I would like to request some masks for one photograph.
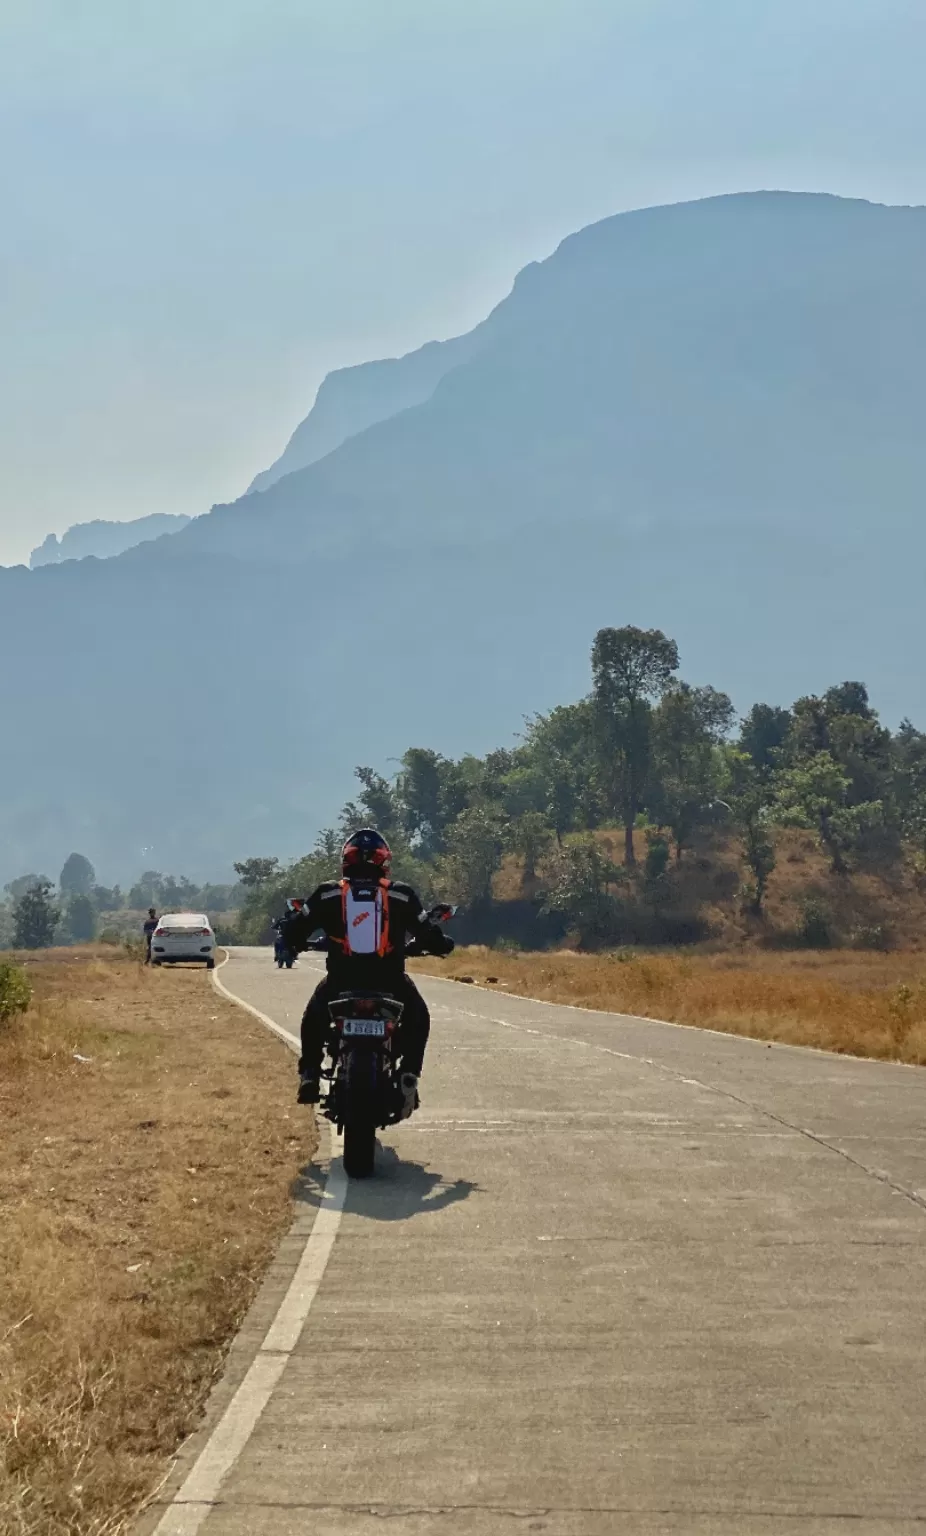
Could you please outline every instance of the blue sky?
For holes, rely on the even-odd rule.
[[[0,563],[22,560],[45,533],[94,516],[125,519],[158,510],[197,513],[238,493],[279,451],[329,368],[399,351],[468,328],[506,291],[516,270],[580,226],[623,208],[758,186],[827,190],[889,202],[926,203],[926,6],[916,0],[316,0],[3,0],[0,24]]]

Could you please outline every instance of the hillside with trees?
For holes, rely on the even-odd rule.
[[[427,747],[408,748],[391,777],[367,765],[356,768],[357,794],[308,856],[282,869],[275,860],[253,858],[238,866],[246,892],[239,929],[248,940],[262,940],[288,894],[303,894],[336,868],[341,838],[360,823],[378,826],[393,843],[397,871],[427,893],[462,903],[459,931],[468,942],[506,942],[534,948],[567,943],[586,948],[713,941],[823,947],[838,943],[876,949],[920,943],[926,914],[926,735],[906,719],[894,733],[882,725],[863,683],[847,680],[785,708],[756,702],[739,720],[727,693],[681,679],[678,645],[661,631],[628,627],[598,631],[591,652],[591,689],[585,696],[527,720],[519,745],[476,756],[449,759]]]

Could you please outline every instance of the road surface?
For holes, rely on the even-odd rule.
[[[383,1134],[376,1179],[347,1187],[337,1162],[326,1187],[328,1136],[300,1194],[304,1212],[232,1360],[230,1379],[153,1517],[162,1536],[483,1536],[528,1532],[556,1536],[872,1536],[926,1528],[926,1071],[839,1058],[614,1015],[560,1008],[425,977],[433,1024],[420,1111],[407,1126]],[[236,950],[218,977],[234,993],[293,1033],[317,970],[313,960],[280,973],[265,950]],[[292,1315],[263,1338],[287,1286]]]

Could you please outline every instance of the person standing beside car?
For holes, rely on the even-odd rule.
[[[148,908],[148,915],[143,925],[143,931],[146,947],[145,964],[150,964],[151,960],[151,956],[152,938],[158,926],[159,921],[155,907]]]

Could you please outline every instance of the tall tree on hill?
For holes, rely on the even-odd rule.
[[[94,867],[84,855],[73,851],[66,860],[59,877],[59,890],[64,898],[79,896],[89,897],[92,893],[96,878]]]
[[[696,826],[707,818],[716,796],[721,767],[718,748],[727,736],[734,718],[734,707],[728,696],[710,687],[694,687],[679,682],[666,690],[652,717],[654,781],[647,805],[660,824],[671,829],[677,863]]]
[[[774,798],[774,790],[770,776],[749,752],[727,746],[722,753],[723,773],[721,788],[740,839],[743,859],[752,877],[745,891],[748,909],[754,916],[761,917],[768,885],[776,863],[775,847],[771,832],[771,815]]]
[[[603,786],[610,811],[622,820],[625,833],[625,864],[634,865],[633,831],[636,818],[643,805],[650,769],[652,703],[666,691],[679,664],[677,644],[659,630],[643,631],[633,626],[601,629],[595,638],[592,650],[593,688],[597,736]]]
[[[740,750],[749,756],[758,772],[767,776],[772,772],[777,762],[777,754],[787,738],[792,722],[791,710],[761,703],[756,703],[742,721],[738,746]]]

